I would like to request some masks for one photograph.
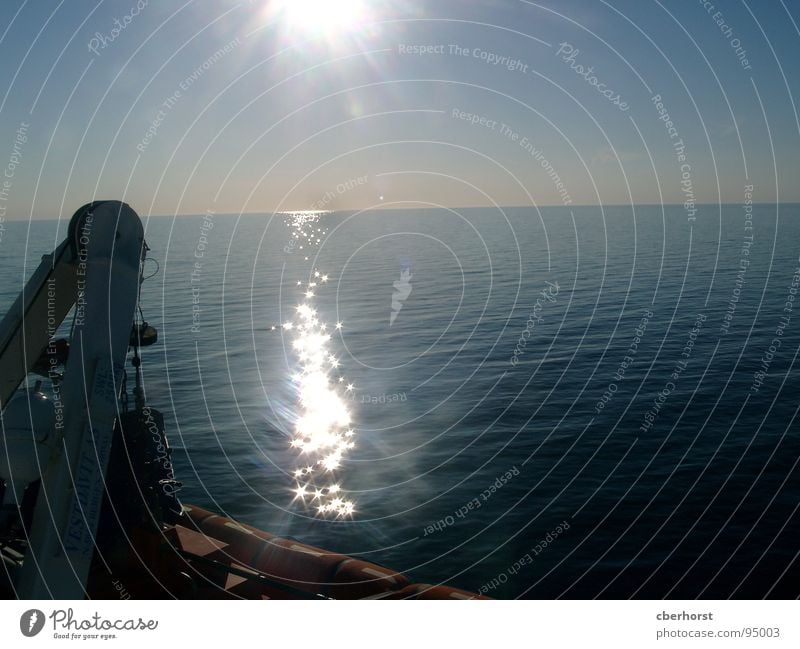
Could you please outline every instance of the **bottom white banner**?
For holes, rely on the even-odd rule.
[[[267,645],[322,646],[327,648],[432,646],[436,641],[451,646],[549,646],[633,648],[686,645],[693,646],[800,647],[798,616],[800,605],[795,601],[553,601],[387,602],[327,601],[312,602],[253,601],[126,601],[112,602],[7,601],[0,603],[0,635],[3,647],[96,645],[120,647],[183,646],[195,641],[205,647],[217,642],[222,647],[241,641]]]

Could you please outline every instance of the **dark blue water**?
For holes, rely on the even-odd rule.
[[[393,567],[422,582],[444,582],[503,598],[604,597],[797,597],[797,565],[800,302],[790,302],[800,278],[800,205],[759,205],[754,210],[751,231],[742,206],[702,206],[693,224],[680,206],[426,210],[327,214],[318,221],[320,243],[299,249],[281,215],[217,216],[201,241],[203,217],[150,218],[145,236],[161,269],[143,287],[143,313],[160,331],[160,342],[144,353],[148,401],[165,412],[184,499],[268,530]],[[353,389],[349,404],[358,441],[336,476],[357,507],[352,519],[330,520],[291,498],[297,454],[288,447],[297,407],[290,377],[297,363],[282,324],[302,298],[297,281],[307,282],[315,269],[331,275],[313,300],[323,322],[344,324],[329,343]],[[7,223],[2,242],[3,307],[9,303],[26,274],[66,231],[63,222]],[[404,268],[411,286],[390,327],[393,292]]]

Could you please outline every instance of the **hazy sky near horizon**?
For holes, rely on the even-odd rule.
[[[3,91],[0,95],[0,216],[6,220],[68,216],[83,203],[100,198],[123,198],[143,214],[370,208],[376,206],[557,205],[680,202],[742,202],[749,184],[755,201],[800,201],[800,125],[796,96],[800,83],[800,2],[784,0],[684,0],[680,2],[649,0],[470,1],[428,0],[315,2],[126,0],[48,3],[7,0],[0,7],[0,59]]]

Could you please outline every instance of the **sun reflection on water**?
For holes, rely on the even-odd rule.
[[[347,453],[355,447],[355,432],[351,425],[351,416],[346,404],[345,394],[355,389],[341,376],[333,377],[341,363],[331,350],[331,336],[328,325],[322,321],[313,304],[316,289],[328,283],[329,276],[317,270],[311,273],[308,282],[296,282],[303,299],[295,308],[292,319],[282,324],[285,337],[289,335],[296,362],[291,378],[297,397],[296,418],[290,447],[297,452],[297,464],[292,473],[295,481],[294,500],[313,508],[320,515],[346,517],[354,514],[354,503],[348,498],[338,482],[337,474]],[[320,242],[324,231],[318,226],[321,212],[294,212],[286,215],[286,221],[299,248],[303,250]],[[338,321],[333,330],[340,330],[343,325]]]

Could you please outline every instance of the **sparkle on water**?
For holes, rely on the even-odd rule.
[[[297,396],[297,411],[291,446],[298,454],[296,467],[292,473],[295,481],[294,500],[314,508],[318,514],[339,517],[352,516],[355,504],[348,499],[338,482],[337,473],[347,452],[355,447],[355,432],[351,426],[351,419],[341,387],[345,377],[331,377],[341,363],[330,350],[331,336],[313,305],[314,289],[328,283],[329,275],[316,271],[311,274],[305,289],[299,289],[304,299],[295,309],[294,317],[282,325],[285,335],[291,336],[291,345],[298,363],[291,377]],[[318,225],[321,212],[293,212],[286,215],[286,220],[298,248],[318,244],[325,233]],[[355,387],[348,382],[344,392],[351,392]],[[337,321],[334,330],[340,330],[343,325]],[[298,281],[297,286],[303,287],[303,282]]]

